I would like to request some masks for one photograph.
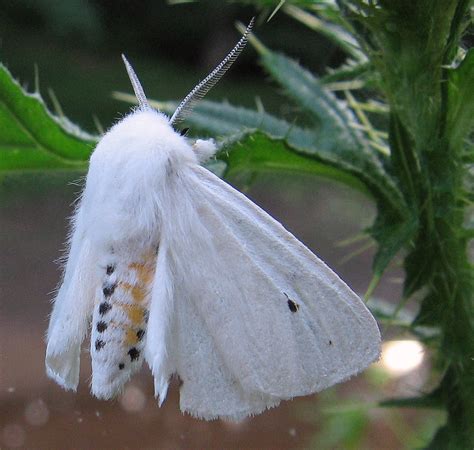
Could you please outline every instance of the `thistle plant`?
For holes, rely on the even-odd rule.
[[[223,104],[204,102],[189,121],[193,127],[230,137],[222,142],[221,158],[227,164],[223,176],[237,175],[247,180],[261,169],[268,168],[307,172],[324,175],[356,187],[362,183],[377,203],[378,216],[368,232],[379,245],[373,264],[373,278],[365,296],[369,300],[386,267],[402,251],[405,276],[401,305],[387,321],[392,322],[399,309],[415,296],[419,306],[418,314],[405,328],[432,349],[440,381],[436,389],[418,397],[382,401],[383,406],[442,408],[447,412],[446,424],[436,432],[429,448],[471,448],[474,443],[474,271],[468,256],[468,244],[472,236],[472,164],[474,160],[472,137],[474,121],[474,53],[462,47],[462,37],[469,24],[470,2],[463,0],[343,1],[315,0],[278,2],[277,8],[334,42],[348,55],[342,66],[318,78],[289,57],[270,50],[254,37],[251,41],[259,54],[261,64],[305,115],[306,127],[269,115],[262,110],[252,111]],[[270,12],[275,2],[255,1]],[[420,330],[427,325],[437,331],[426,337]],[[158,104],[171,112],[175,104]],[[245,144],[236,149],[235,141]]]

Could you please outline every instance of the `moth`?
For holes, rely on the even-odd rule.
[[[153,374],[155,390],[160,406],[165,399],[171,376],[180,376],[180,410],[202,419],[238,419],[260,413],[286,399],[312,394],[359,373],[380,355],[380,334],[376,322],[359,297],[331,270],[278,222],[243,195],[201,165],[217,152],[214,140],[189,140],[174,128],[233,63],[246,44],[252,21],[241,40],[219,65],[189,93],[170,118],[150,106],[136,75],[128,61],[123,58],[140,106],[116,124],[103,136],[92,154],[85,187],[73,217],[68,256],[62,282],[56,296],[47,334],[46,373],[65,389],[76,390],[79,380],[81,344],[89,332],[92,364],[91,392],[98,398],[109,399],[119,394],[125,384],[146,360]]]

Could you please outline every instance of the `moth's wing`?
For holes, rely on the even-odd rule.
[[[186,206],[188,226],[181,224],[172,245],[174,264],[176,315],[176,369],[184,384],[181,389],[181,408],[205,419],[218,416],[235,417],[256,413],[285,399],[316,392],[359,373],[380,355],[380,335],[376,322],[363,303],[340,278],[276,221],[241,194],[203,168],[194,167],[182,181],[183,191],[180,197],[194,206]]]
[[[93,308],[94,292],[98,282],[95,268],[98,263],[91,244],[84,231],[82,216],[83,212],[80,206],[73,221],[74,227],[64,277],[55,299],[47,333],[47,345],[45,362],[48,375],[64,388],[76,390],[79,380],[80,350],[82,341],[87,333]]]
[[[172,341],[176,372],[181,381],[180,394],[180,406],[181,410],[201,419],[212,420],[218,418],[230,420],[241,420],[247,416],[257,414],[280,403],[281,397],[268,395],[260,391],[246,389],[240,382],[240,373],[228,365],[228,359],[233,357],[236,352],[242,352],[246,349],[232,348],[226,348],[224,352],[218,335],[223,329],[211,330],[198,304],[199,299],[190,295],[189,286],[179,282],[176,288],[175,315],[174,314]],[[218,308],[214,313],[219,314]]]

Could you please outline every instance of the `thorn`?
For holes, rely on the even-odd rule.
[[[274,17],[279,10],[284,4],[287,1],[285,0],[280,0],[279,4],[278,4],[270,15],[268,19],[267,18],[267,23]]]
[[[92,117],[94,124],[96,127],[98,131],[101,135],[105,134],[105,130],[96,114],[93,114]]]
[[[40,88],[39,73],[39,69],[37,63],[34,63],[34,84],[35,92],[39,94],[40,94]]]
[[[48,88],[48,94],[53,104],[54,110],[57,116],[62,119],[65,118],[65,115],[58,99],[52,88]]]

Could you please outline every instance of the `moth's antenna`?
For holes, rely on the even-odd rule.
[[[235,61],[246,45],[248,36],[254,24],[255,18],[252,18],[243,35],[236,45],[216,68],[188,94],[176,109],[170,120],[170,124],[173,125],[185,119],[185,117],[189,115],[197,102],[203,98],[207,93],[221,78]]]
[[[146,97],[143,89],[140,83],[136,74],[131,65],[126,58],[124,54],[122,54],[122,58],[124,63],[130,80],[136,97],[139,105],[140,109],[149,109],[151,108]]]

